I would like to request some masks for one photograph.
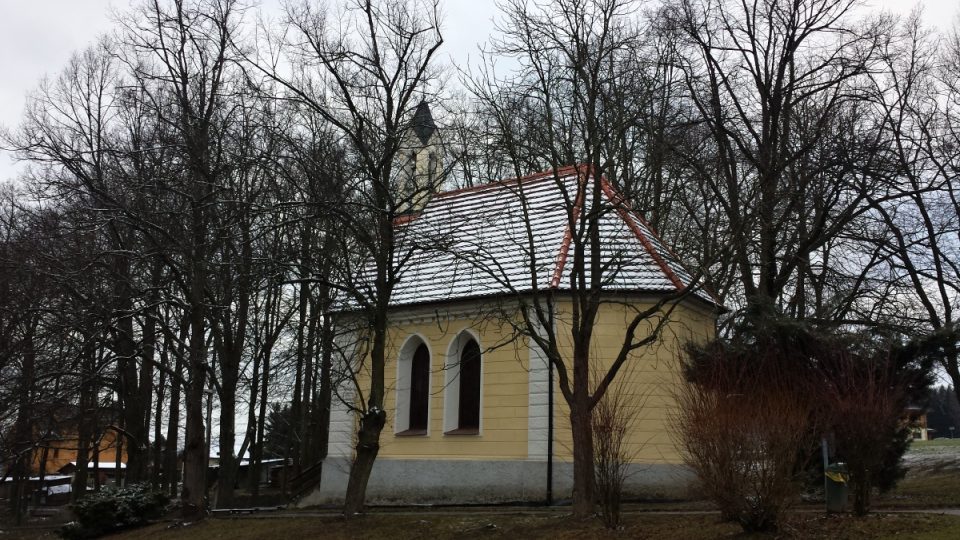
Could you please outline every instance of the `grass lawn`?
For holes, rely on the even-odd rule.
[[[884,507],[917,508],[960,507],[960,439],[938,439],[930,441],[914,441],[905,457],[908,472],[906,476],[892,492],[876,499],[877,506]]]
[[[875,499],[875,506],[882,508],[921,508],[960,507],[960,472],[955,470],[951,471],[908,472],[907,477],[900,481],[897,487],[891,492]]]
[[[625,527],[619,531],[606,531],[597,520],[580,521],[558,513],[496,513],[484,512],[476,515],[463,514],[451,515],[398,515],[374,514],[352,520],[328,517],[294,517],[270,519],[215,519],[191,526],[173,528],[160,524],[110,537],[117,539],[222,539],[237,540],[274,538],[289,539],[316,537],[335,539],[371,538],[414,539],[549,538],[553,540],[587,540],[595,538],[685,539],[746,538],[862,539],[874,538],[937,539],[956,539],[960,533],[960,516],[907,514],[878,514],[859,519],[848,516],[828,516],[817,513],[796,513],[785,530],[777,535],[743,535],[737,525],[719,522],[717,515],[654,515],[638,513],[625,516]]]
[[[800,504],[778,535],[744,535],[736,524],[720,522],[717,513],[701,513],[713,507],[706,500],[668,503],[632,503],[627,506],[622,531],[606,531],[597,519],[583,521],[571,519],[562,508],[552,509],[483,508],[442,511],[413,510],[397,513],[376,510],[361,518],[350,520],[334,517],[317,517],[294,512],[281,516],[266,514],[260,518],[219,518],[188,526],[171,527],[170,523],[162,523],[112,536],[118,539],[222,539],[231,540],[264,539],[298,540],[315,537],[339,539],[492,538],[526,539],[533,538],[588,540],[595,538],[676,538],[680,539],[751,538],[853,539],[892,538],[943,540],[960,538],[960,516],[929,514],[890,513],[892,509],[960,508],[960,438],[914,443],[905,461],[909,468],[908,475],[893,492],[873,499],[875,514],[862,518],[824,515],[821,504]],[[0,540],[17,540],[31,538],[57,538],[54,529],[4,530],[3,515],[0,509]],[[656,513],[679,510],[692,511],[685,514]]]
[[[912,452],[924,453],[929,452],[935,452],[943,450],[947,450],[960,453],[960,438],[955,439],[943,438],[924,441],[914,441],[911,443],[910,450]]]

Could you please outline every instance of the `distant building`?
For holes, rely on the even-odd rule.
[[[909,424],[913,440],[918,440],[925,441],[930,439],[930,431],[927,422],[927,413],[925,409],[915,406],[911,406],[906,409],[905,419]]]
[[[30,462],[30,472],[35,475],[56,473],[66,468],[72,468],[68,474],[72,474],[76,466],[79,444],[79,440],[75,432],[61,432],[50,434],[40,439],[32,452]],[[90,461],[89,470],[92,471],[96,462],[102,470],[116,470],[117,457],[119,452],[121,467],[125,466],[127,459],[126,451],[121,447],[122,440],[114,429],[106,429],[98,439],[94,447],[88,450],[88,456]]]

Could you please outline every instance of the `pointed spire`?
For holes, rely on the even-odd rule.
[[[430,108],[424,98],[418,105],[412,120],[412,128],[422,144],[427,144],[433,134],[436,130],[436,126]]]

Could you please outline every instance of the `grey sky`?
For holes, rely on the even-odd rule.
[[[126,10],[131,0],[0,0],[0,125],[13,129],[19,122],[27,94],[34,89],[45,75],[54,76],[68,61],[72,53],[91,45],[99,36],[113,29],[112,9]],[[494,0],[441,0],[444,17],[445,53],[456,62],[466,62],[469,55],[475,57],[478,44],[484,43],[493,29]],[[0,149],[0,182],[11,179],[19,170],[8,153]],[[280,0],[258,0],[265,10],[279,12]]]
[[[42,76],[56,74],[66,63],[72,53],[87,46],[113,27],[110,8],[125,9],[130,0],[0,0],[0,108],[0,124],[11,129],[17,125],[28,92],[35,88]],[[477,45],[486,42],[493,28],[492,19],[496,14],[495,0],[441,0],[445,19],[445,50],[454,61],[464,63],[469,55],[476,56]],[[956,0],[871,0],[866,6],[905,14],[919,3],[925,4],[925,21],[944,29],[954,22],[960,3]],[[0,181],[11,179],[17,172],[10,155],[0,149]],[[268,9],[276,10],[280,0],[261,0]]]

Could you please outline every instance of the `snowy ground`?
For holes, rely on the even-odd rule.
[[[933,472],[938,471],[960,471],[960,439],[938,439],[930,441],[913,442],[909,451],[904,456],[904,462],[911,471]]]

